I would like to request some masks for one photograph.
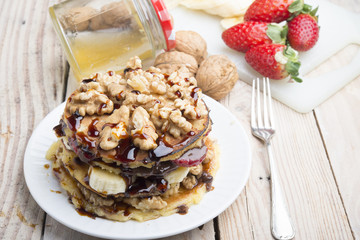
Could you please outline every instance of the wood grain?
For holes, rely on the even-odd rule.
[[[34,201],[27,189],[23,175],[23,158],[27,142],[34,128],[45,115],[61,101],[64,68],[65,64],[61,48],[54,36],[45,34],[53,30],[49,21],[47,10],[48,2],[32,0],[26,1],[15,0],[17,1],[0,1],[0,69],[1,75],[0,82],[1,86],[0,91],[1,100],[0,105],[1,112],[0,117],[0,165],[0,239],[40,239],[42,231],[45,214]]]
[[[360,181],[359,171],[360,167],[360,163],[358,159],[360,155],[360,126],[359,122],[360,116],[360,76],[315,110],[316,116],[322,136],[327,152],[329,161],[337,183],[339,192],[341,195],[353,233],[356,239],[360,238],[360,201],[359,197]],[[350,59],[356,53],[360,50],[359,46],[349,46],[335,57],[331,61],[331,66],[335,68]]]
[[[352,238],[351,231],[337,188],[318,129],[316,121],[312,113],[306,114],[299,114],[275,100],[274,109],[277,121],[277,133],[273,140],[274,154],[278,167],[279,173],[289,210],[297,230],[296,239],[347,239]],[[253,239],[271,239],[270,226],[270,188],[268,178],[270,176],[265,147],[258,140],[251,136],[249,125],[250,86],[240,82],[236,86],[228,97],[223,102],[239,119],[247,131],[251,142],[253,155],[252,170],[246,189],[246,201],[240,199],[224,213],[227,217],[219,216],[220,233],[221,239],[242,239],[246,231],[253,230]],[[240,208],[247,209],[248,218],[239,216],[239,210],[235,207],[241,203]],[[235,235],[233,230],[238,226],[246,226],[251,225],[244,230]]]

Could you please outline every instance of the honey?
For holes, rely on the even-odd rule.
[[[175,46],[174,35],[172,31],[172,24],[170,16],[166,17],[166,10],[165,6],[161,0],[125,0],[111,1],[85,0],[79,1],[73,0],[69,0],[50,7],[49,12],[54,24],[54,28],[60,39],[69,63],[74,74],[78,81],[90,77],[90,75],[96,72],[105,72],[111,70],[118,73],[123,72],[126,66],[126,62],[133,56],[137,56],[146,63],[153,59],[158,52],[164,49],[169,49]]]
[[[77,34],[73,34],[68,37],[75,63],[79,70],[73,73],[79,81],[84,78],[95,72],[106,71],[110,69],[118,73],[124,69],[128,60],[133,56],[138,56],[142,59],[148,59],[154,57],[151,44],[148,41],[143,30],[140,29],[136,32],[128,30],[129,31],[114,31],[114,29],[110,29],[111,31],[105,30],[107,31],[84,32]]]

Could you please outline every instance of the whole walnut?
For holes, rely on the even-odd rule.
[[[78,7],[70,9],[64,16],[63,19],[64,28],[66,29],[70,29],[72,31],[82,31],[87,30],[89,26],[90,20],[97,12],[98,11],[88,6],[84,6],[86,7]]]
[[[176,42],[175,50],[186,53],[193,56],[199,64],[207,57],[207,46],[206,42],[201,36],[201,35],[195,32],[191,31],[177,31],[175,36]]]
[[[232,89],[238,79],[238,75],[237,70],[235,65],[229,58],[224,55],[213,55],[203,61],[198,70],[196,77],[199,86],[204,93],[217,100],[219,100],[226,96]]]
[[[101,9],[102,14],[102,18],[107,25],[110,25],[117,28],[121,27],[125,28],[129,26],[131,22],[131,18],[132,18],[131,14],[124,3],[122,2],[113,2],[103,6]]]
[[[190,76],[194,76],[196,73],[198,69],[198,64],[194,57],[188,54],[182,52],[174,51],[168,51],[170,52],[165,52],[157,56],[155,60],[154,66],[160,69],[163,73],[170,74],[180,69],[184,66],[189,70],[190,74]]]

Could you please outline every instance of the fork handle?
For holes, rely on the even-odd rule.
[[[275,239],[291,239],[295,236],[295,231],[291,220],[286,206],[284,201],[281,187],[279,181],[277,173],[276,164],[275,164],[271,145],[269,141],[266,144],[268,153],[271,176],[271,205],[272,209],[271,214],[272,214],[271,219],[271,228],[272,234]]]

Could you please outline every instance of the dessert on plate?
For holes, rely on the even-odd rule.
[[[196,79],[192,77],[185,66],[169,75],[161,73],[159,69],[151,67],[146,71],[142,69],[141,60],[135,56],[128,63],[123,75],[119,75],[112,72],[94,74],[91,78],[85,79],[68,99],[62,116],[58,125],[53,128],[59,140],[51,146],[47,153],[47,158],[53,161],[52,168],[55,175],[59,180],[61,187],[67,191],[69,198],[79,212],[118,221],[136,220],[144,221],[177,213],[184,214],[192,204],[197,204],[206,192],[211,190],[213,178],[218,168],[218,151],[214,142],[208,135],[211,130],[211,121],[208,108],[202,98],[201,89],[197,87]]]

